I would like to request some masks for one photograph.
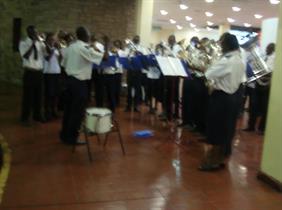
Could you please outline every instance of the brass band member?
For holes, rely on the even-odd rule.
[[[59,83],[61,71],[60,64],[62,57],[59,44],[56,40],[54,34],[52,33],[48,33],[46,37],[46,46],[47,56],[45,56],[44,65],[44,80],[45,102],[45,116],[46,120],[50,120],[54,118],[57,118],[57,107],[58,99],[60,88],[60,83]]]
[[[165,100],[163,104],[163,110],[165,111],[163,114],[162,119],[165,118],[169,120],[171,120],[179,117],[179,87],[180,79],[177,77],[166,77],[165,80],[165,89],[164,87]],[[176,39],[174,35],[170,35],[168,39],[168,48],[165,53],[168,56],[177,57],[182,50],[181,46],[180,45],[176,43]]]
[[[220,41],[223,55],[222,58],[208,69],[205,75],[208,80],[213,82],[213,86],[214,90],[209,99],[207,130],[207,139],[208,143],[207,150],[205,157],[198,170],[208,171],[218,169],[224,166],[224,157],[226,145],[230,144],[233,138],[237,116],[238,107],[239,105],[237,92],[240,91],[240,87],[245,71],[245,65],[242,59],[239,49],[239,45],[236,36],[226,33],[220,38]]]
[[[41,41],[40,41],[38,37],[38,33],[35,26],[29,25],[26,30],[28,37],[24,40],[20,42],[19,49],[23,62],[24,75],[23,76],[23,88],[22,105],[21,122],[26,126],[30,126],[30,116],[32,111],[33,116],[33,120],[41,122],[46,122],[42,115],[41,111],[42,105],[42,95],[43,87],[42,89],[43,81],[43,64],[45,52],[45,44]]]
[[[256,123],[258,117],[261,116],[261,119],[258,128],[259,132],[262,134],[264,133],[266,121],[268,105],[269,95],[270,90],[271,74],[269,74],[257,80],[255,84],[255,88],[253,89],[250,97],[249,114],[250,114],[248,122],[248,127],[243,131],[255,131],[255,127]],[[275,51],[275,43],[271,43],[267,46],[266,51],[266,56],[265,60],[267,65],[271,72],[272,72],[274,67]]]
[[[76,31],[77,40],[68,47],[65,51],[63,61],[62,63],[65,68],[67,75],[67,89],[66,102],[62,124],[62,129],[60,135],[61,141],[66,144],[84,144],[85,142],[78,141],[79,131],[82,121],[87,103],[88,89],[87,85],[87,81],[91,78],[92,70],[92,64],[95,63],[99,65],[103,57],[107,57],[107,54],[103,54],[96,51],[88,44],[90,36],[88,30],[84,27],[78,27]]]
[[[142,72],[142,68],[135,64],[133,57],[138,56],[136,55],[144,54],[144,49],[140,44],[140,36],[136,35],[133,39],[133,46],[128,46],[131,48],[127,50],[130,52],[128,53],[132,68],[127,71],[127,80],[128,88],[127,101],[127,105],[125,110],[126,112],[131,111],[132,107],[134,110],[134,112],[139,112],[139,111],[138,107],[141,101],[142,95],[141,84]]]

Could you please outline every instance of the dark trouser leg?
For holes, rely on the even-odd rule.
[[[33,109],[33,117],[35,120],[39,120],[42,119],[42,112],[41,114],[42,108],[42,103],[43,85],[43,74],[40,70],[40,72],[34,72],[36,73],[34,79],[34,92]]]
[[[136,110],[139,105],[141,101],[142,97],[142,92],[141,88],[140,79],[138,82],[138,78],[134,79],[135,82],[134,87],[135,92],[134,97],[134,107]]]
[[[69,91],[69,102],[70,102],[65,111],[64,116],[62,133],[61,134],[61,139],[66,142],[69,143],[75,143],[77,140],[82,121],[85,113],[85,109],[87,104],[87,96],[88,92],[87,83],[86,81],[80,81],[74,78],[69,78],[68,85]]]
[[[94,82],[95,94],[96,106],[99,107],[103,107],[104,103],[104,88],[103,75],[100,74],[96,71],[98,70],[94,70],[93,72],[94,74],[93,78]]]
[[[260,95],[261,93],[261,120],[259,124],[259,128],[258,126],[259,131],[265,132],[264,131],[266,126],[266,122],[268,107],[269,97],[269,93],[270,89],[268,85],[267,87],[263,87],[263,90],[262,88]]]
[[[51,118],[51,103],[52,97],[50,93],[51,92],[52,84],[50,80],[51,80],[50,75],[48,74],[44,74],[44,105],[45,117],[47,120]]]
[[[115,75],[104,75],[104,80],[107,94],[109,107],[113,113],[115,112],[116,102],[116,88],[115,79]]]
[[[115,74],[115,93],[116,105],[119,106],[120,102],[121,87],[122,83],[122,74],[118,73],[119,74]]]
[[[22,106],[21,121],[28,121],[30,116],[31,109],[33,101],[33,83],[32,72],[25,70],[23,77],[23,85],[22,102]]]
[[[247,87],[247,91],[249,96],[249,113],[248,128],[254,130],[255,128],[256,121],[258,114],[258,107],[257,94],[255,88],[253,88]]]

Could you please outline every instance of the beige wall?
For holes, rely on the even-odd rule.
[[[264,141],[263,155],[262,159],[261,168],[262,172],[275,179],[282,184],[282,91],[281,93],[282,87],[282,41],[282,4],[280,4],[280,12],[278,33],[276,51],[276,55],[275,66],[272,78],[271,91],[269,103],[269,107],[268,114],[266,130]]]
[[[189,40],[194,36],[198,36],[199,38],[208,37],[208,38],[217,40],[219,38],[218,31],[218,30],[211,31],[211,32],[205,30],[198,32],[193,31],[195,30],[182,30],[164,29],[154,29],[152,30],[151,39],[151,43],[155,45],[161,41],[165,41],[167,43],[168,36],[172,34],[173,34],[176,36],[176,40],[179,41],[183,39],[187,40],[186,41],[186,44],[188,44]]]

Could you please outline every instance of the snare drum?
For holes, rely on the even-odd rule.
[[[111,130],[112,124],[112,114],[111,110],[104,108],[89,108],[87,109],[86,110],[86,120],[85,124],[87,129],[92,132],[100,134],[109,132]]]

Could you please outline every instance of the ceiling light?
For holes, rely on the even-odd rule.
[[[210,12],[205,12],[205,15],[208,17],[212,17],[214,14]]]
[[[235,20],[231,18],[227,18],[227,20],[230,24],[231,23],[235,22]]]
[[[178,30],[182,30],[184,28],[180,25],[176,25],[176,26]]]
[[[185,16],[185,18],[187,21],[191,21],[193,18],[189,16]]]
[[[263,16],[259,14],[255,14],[254,17],[257,19],[261,19]]]
[[[199,30],[201,29],[195,28],[193,29],[197,32],[201,31]]]
[[[207,25],[211,26],[215,24],[214,23],[210,21],[207,21]]]
[[[241,9],[240,7],[233,6],[235,7],[232,7],[232,9],[234,12],[238,12],[242,10]]]
[[[168,14],[169,13],[165,10],[160,10],[161,15],[165,15],[164,16]]]
[[[251,24],[247,23],[244,23],[244,26],[247,27],[251,27]]]
[[[175,24],[177,22],[173,19],[169,19],[169,20],[171,24]]]
[[[280,0],[270,0],[268,1],[272,4],[279,4],[280,2]]]
[[[179,6],[181,10],[187,10],[189,7],[188,6],[184,4],[180,4]]]
[[[193,28],[197,27],[196,26],[195,24],[191,23],[190,22],[190,26]]]
[[[209,27],[207,27],[205,28],[209,31],[212,31],[213,29]]]
[[[208,3],[213,3],[215,1],[213,0],[204,0]]]

